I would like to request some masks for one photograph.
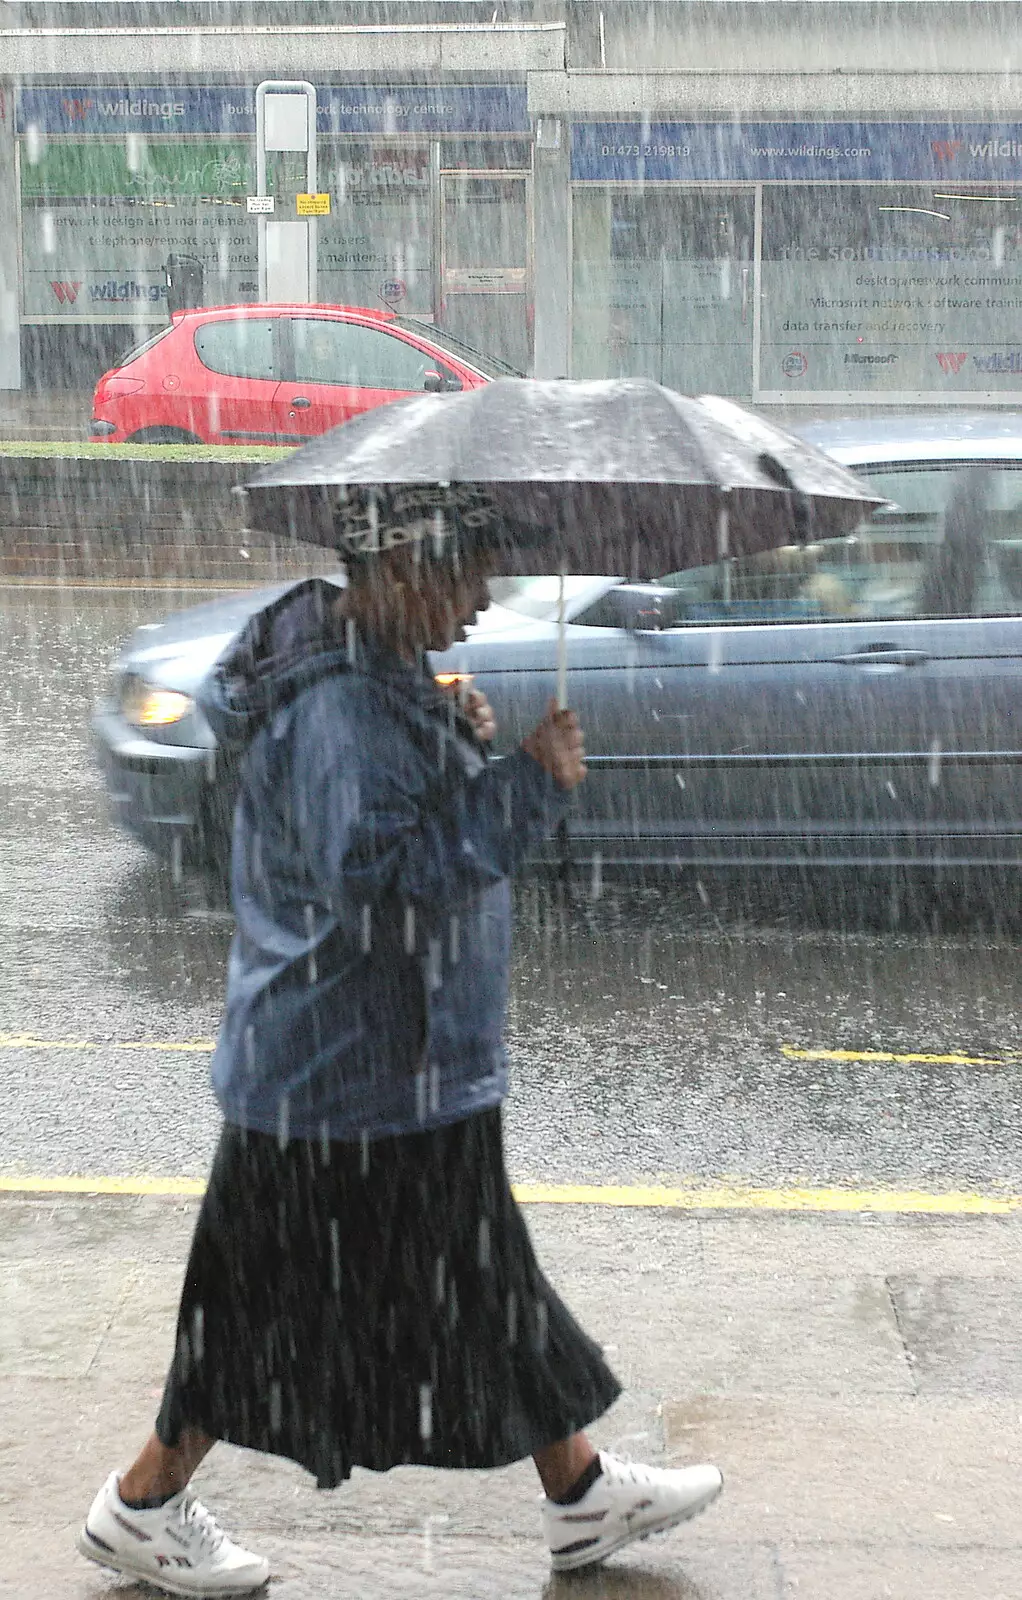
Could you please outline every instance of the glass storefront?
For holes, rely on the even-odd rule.
[[[575,288],[574,299],[575,377],[644,376],[685,392],[708,390],[731,395],[748,395],[752,388],[754,195],[748,190],[672,189],[640,194],[624,191],[579,191],[574,202]]]
[[[321,181],[334,197],[330,215],[318,223],[318,297],[324,302],[388,308],[429,319],[434,315],[433,206],[431,191],[431,147],[429,142],[323,141],[320,146]]]
[[[1005,184],[983,191],[915,186],[842,186],[763,190],[761,389],[790,395],[801,389],[830,394],[928,393],[938,387],[1014,397],[1022,387],[1022,355],[1015,335],[1022,323],[1022,193]]]
[[[202,263],[205,304],[226,304],[258,300],[257,219],[247,213],[247,197],[255,192],[253,89],[181,89],[181,99],[84,99],[64,90],[24,92],[19,123],[23,343],[29,356],[24,365],[39,384],[89,384],[127,347],[167,321],[165,263],[170,255],[195,257]],[[320,94],[319,184],[330,196],[330,212],[317,223],[318,300],[379,308],[441,324],[482,351],[524,369],[531,361],[531,152],[522,87],[481,85],[436,93],[409,86],[387,89],[327,89]],[[237,124],[234,138],[212,130]],[[469,132],[446,132],[444,121]]]
[[[1022,390],[1022,129],[940,128],[898,124],[830,126],[666,124],[656,128],[607,124],[576,127],[573,151],[573,373],[577,376],[644,374],[687,392],[711,390],[764,403],[943,403],[962,398],[1017,405]],[[899,170],[933,169],[928,181],[892,181]],[[757,181],[706,183],[688,177],[712,172]]]

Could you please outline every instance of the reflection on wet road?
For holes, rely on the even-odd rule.
[[[902,905],[894,928],[885,888],[864,920],[837,905],[848,885],[763,885],[748,896],[735,886],[685,877],[648,882],[526,880],[521,884],[511,1030],[515,1080],[507,1119],[513,1170],[522,1179],[559,1182],[724,1181],[1000,1190],[1022,1189],[1019,1087],[1022,1044],[1017,1014],[1020,924],[926,900],[924,909]],[[5,664],[0,679],[0,1072],[6,1116],[0,1173],[202,1173],[218,1117],[208,1087],[208,1044],[217,1027],[231,921],[195,884],[179,885],[108,824],[87,729],[92,696],[116,642],[135,624],[200,597],[13,589],[0,592]]]

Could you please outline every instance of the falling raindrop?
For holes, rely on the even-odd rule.
[[[34,166],[38,165],[43,158],[45,143],[41,128],[37,122],[30,122],[26,128],[23,148],[25,158],[29,165]]]
[[[940,741],[936,738],[931,742],[928,769],[929,782],[931,787],[937,787],[941,782],[942,752]]]
[[[329,1222],[331,1267],[331,1289],[335,1295],[339,1294],[341,1279],[339,1234],[339,1221],[335,1218],[331,1218]]]
[[[310,903],[305,903],[304,914],[307,939],[311,942],[315,939],[316,927],[316,907]],[[318,982],[318,963],[316,950],[314,945],[307,955],[307,981],[311,986]]]
[[[603,857],[599,851],[593,853],[590,889],[591,900],[597,901],[602,897],[603,887]]]
[[[204,1308],[201,1304],[197,1304],[192,1308],[191,1327],[191,1351],[193,1360],[197,1364],[201,1364],[204,1357]]]
[[[54,215],[49,209],[42,209],[39,219],[41,248],[46,256],[55,254],[57,247],[56,229]]]
[[[430,990],[435,991],[439,989],[443,982],[443,966],[442,943],[440,937],[431,937],[428,944],[427,967],[427,983]]]
[[[433,1429],[433,1406],[432,1385],[424,1383],[420,1385],[419,1394],[419,1429],[420,1437],[426,1444],[431,1440]]]
[[[488,1218],[482,1217],[479,1222],[478,1229],[478,1262],[481,1269],[485,1270],[489,1268],[491,1263],[490,1234],[490,1226]]]
[[[372,909],[370,904],[365,903],[361,911],[361,950],[363,954],[368,954],[372,947]]]
[[[406,953],[410,955],[414,953],[416,946],[416,920],[414,907],[410,904],[405,907],[404,924],[404,946]]]

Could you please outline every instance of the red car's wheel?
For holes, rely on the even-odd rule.
[[[151,427],[139,430],[129,436],[128,442],[150,444],[198,444],[202,442],[198,436],[185,430],[171,427]]]

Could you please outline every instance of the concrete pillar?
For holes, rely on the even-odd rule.
[[[611,193],[605,189],[580,189],[573,212],[572,234],[574,251],[572,376],[580,378],[601,378],[614,375],[611,347],[613,283],[611,269]]]
[[[534,154],[533,208],[534,212],[534,375],[542,379],[570,376],[571,253],[570,198],[570,127],[564,119],[544,118],[538,123]]]
[[[21,388],[19,269],[18,252],[18,202],[15,151],[15,87],[10,79],[0,79],[0,390],[16,390]]]

